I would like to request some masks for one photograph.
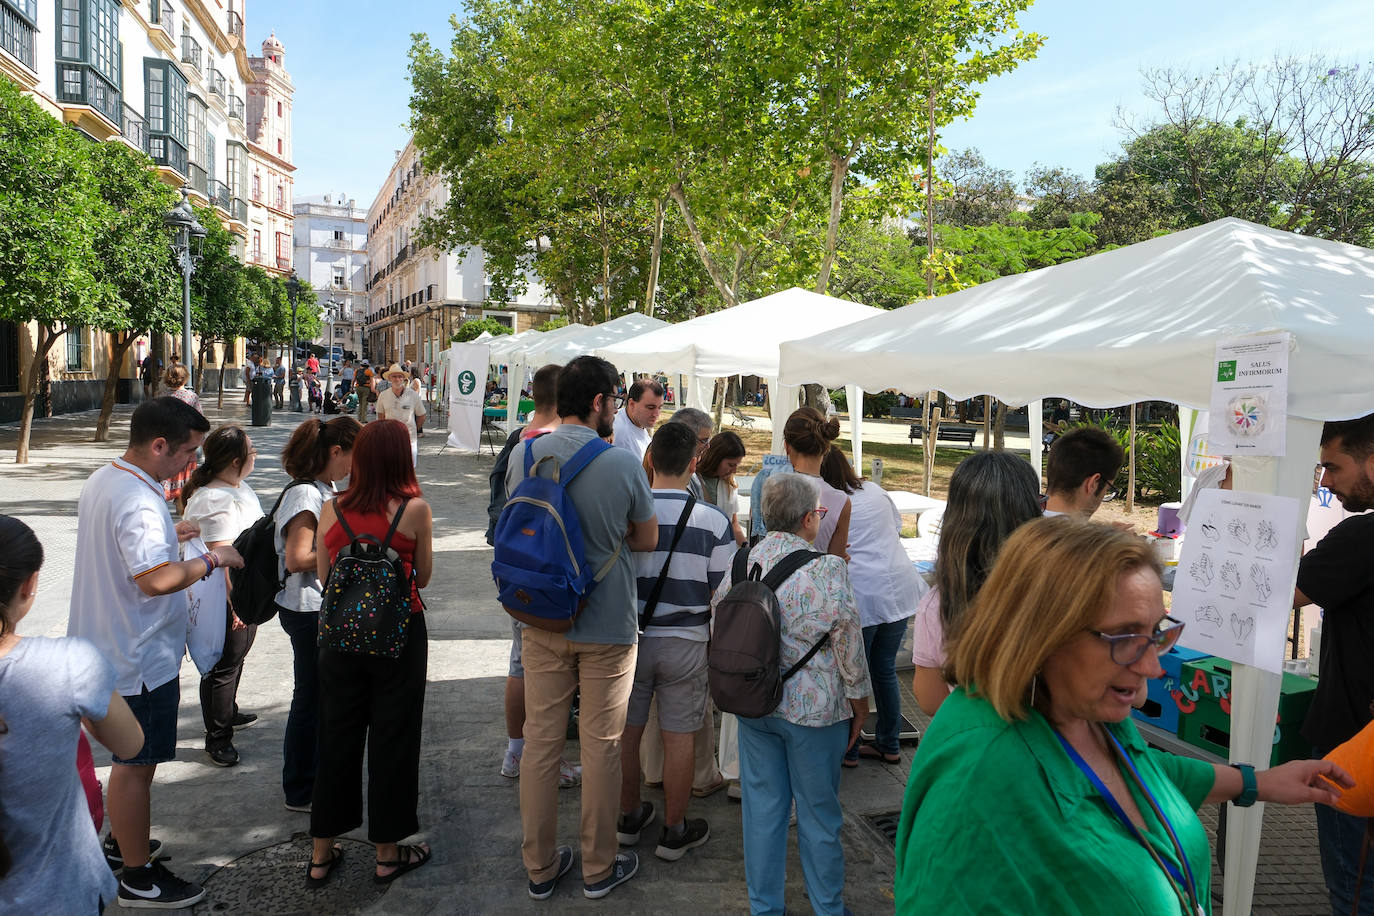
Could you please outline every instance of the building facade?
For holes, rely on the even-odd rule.
[[[234,237],[240,259],[248,258],[250,145],[285,135],[286,158],[277,157],[273,164],[289,177],[289,116],[273,135],[250,129],[248,98],[266,93],[290,101],[290,80],[279,66],[255,67],[244,44],[244,0],[0,0],[0,77],[13,80],[53,116],[96,141],[125,143],[149,155],[160,178],[174,187],[188,186],[194,203],[212,207]],[[108,335],[88,328],[73,328],[50,354],[38,415],[97,408],[112,352]],[[34,328],[0,320],[0,422],[19,417],[21,381],[33,355]],[[142,338],[129,352],[121,369],[121,401],[138,397],[136,366],[150,350],[165,361],[180,348],[175,334],[161,340]],[[222,354],[235,366],[243,356],[242,340]],[[284,205],[286,253],[290,258],[290,198]],[[222,351],[218,345],[205,364],[211,382]],[[264,53],[281,50],[274,38],[264,45]]]
[[[294,205],[294,262],[299,278],[315,290],[319,302],[332,316],[332,338],[327,337],[330,329],[326,323],[325,337],[314,341],[322,345],[334,344],[360,357],[364,356],[363,329],[367,314],[367,215],[347,195],[330,193],[300,198]]]
[[[248,89],[248,133],[247,158],[248,206],[247,261],[284,276],[292,270],[293,236],[293,217],[292,112],[294,89],[285,66],[285,51],[274,34],[262,43],[262,56],[248,59],[254,78]]]
[[[445,181],[425,170],[412,140],[396,156],[395,161],[367,213],[367,281],[366,352],[375,363],[408,359],[432,365],[436,353],[444,349],[451,334],[465,321],[488,316],[520,332],[548,320],[559,307],[537,278],[531,278],[525,293],[515,300],[499,301],[489,299],[484,255],[478,247],[462,255],[413,244],[421,220],[445,206],[450,195]]]

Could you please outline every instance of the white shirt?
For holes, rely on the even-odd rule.
[[[150,598],[136,585],[135,578],[180,559],[175,527],[167,507],[161,483],[121,458],[95,471],[84,485],[78,502],[77,535],[68,635],[85,638],[97,646],[116,671],[115,690],[125,696],[139,695],[145,686],[151,691],[177,678],[186,643],[187,605],[185,591]]]
[[[309,484],[291,486],[283,494],[274,519],[274,543],[279,559],[278,573],[284,577],[284,587],[274,599],[279,608],[290,611],[318,612],[321,604],[322,586],[314,568],[287,574],[285,564],[285,539],[284,530],[287,524],[303,512],[311,512],[317,524],[323,504],[335,495],[333,487],[317,480]]]
[[[353,381],[355,374],[355,369],[351,366],[345,366],[341,371],[341,380]]]
[[[875,483],[867,481],[849,496],[851,511],[848,539],[849,571],[862,626],[866,627],[906,619],[915,613],[919,602],[929,588],[905,553],[900,540],[901,516],[889,496]]]
[[[259,500],[252,488],[242,482],[235,487],[219,486],[212,484],[197,489],[192,495],[183,513],[183,519],[196,521],[200,526],[202,540],[208,544],[219,541],[232,541],[264,514]]]
[[[389,382],[386,389],[378,394],[376,403],[377,419],[396,419],[405,425],[412,443],[417,442],[417,429],[414,418],[426,416],[426,410],[422,397],[413,389],[408,386],[402,389],[402,395],[396,396]]]
[[[641,464],[652,438],[652,430],[639,427],[629,418],[626,407],[622,407],[615,416],[613,427],[615,446],[631,452]]]

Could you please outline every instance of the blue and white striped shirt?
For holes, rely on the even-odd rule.
[[[729,569],[736,547],[729,519],[714,505],[698,500],[670,562],[667,578],[651,623],[643,635],[656,637],[673,636],[704,642],[708,640],[711,596]],[[658,547],[653,551],[633,554],[638,594],[638,609],[641,613],[668,556],[668,550],[688,496],[687,491],[654,489],[653,495],[659,530]]]

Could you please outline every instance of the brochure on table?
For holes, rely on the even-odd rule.
[[[1281,673],[1292,600],[1291,585],[1297,558],[1298,502],[1290,497],[1236,491],[1206,490],[1199,493],[1183,546],[1173,590],[1171,615],[1186,624],[1180,642],[1184,646],[1274,673]]]
[[[1287,411],[1288,356],[1291,334],[1281,334],[1224,340],[1217,343],[1209,418],[1209,446],[1212,454],[1228,456],[1240,455],[1280,457],[1284,455]]]

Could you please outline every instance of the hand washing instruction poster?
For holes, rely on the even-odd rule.
[[[1299,505],[1292,497],[1209,489],[1200,492],[1190,520],[1173,589],[1171,616],[1186,624],[1180,641],[1183,646],[1275,673],[1281,673],[1293,595],[1291,590],[1299,546],[1296,541]]]
[[[1285,452],[1288,358],[1291,334],[1282,334],[1226,340],[1217,343],[1209,416],[1208,441],[1213,455],[1283,456]]]

